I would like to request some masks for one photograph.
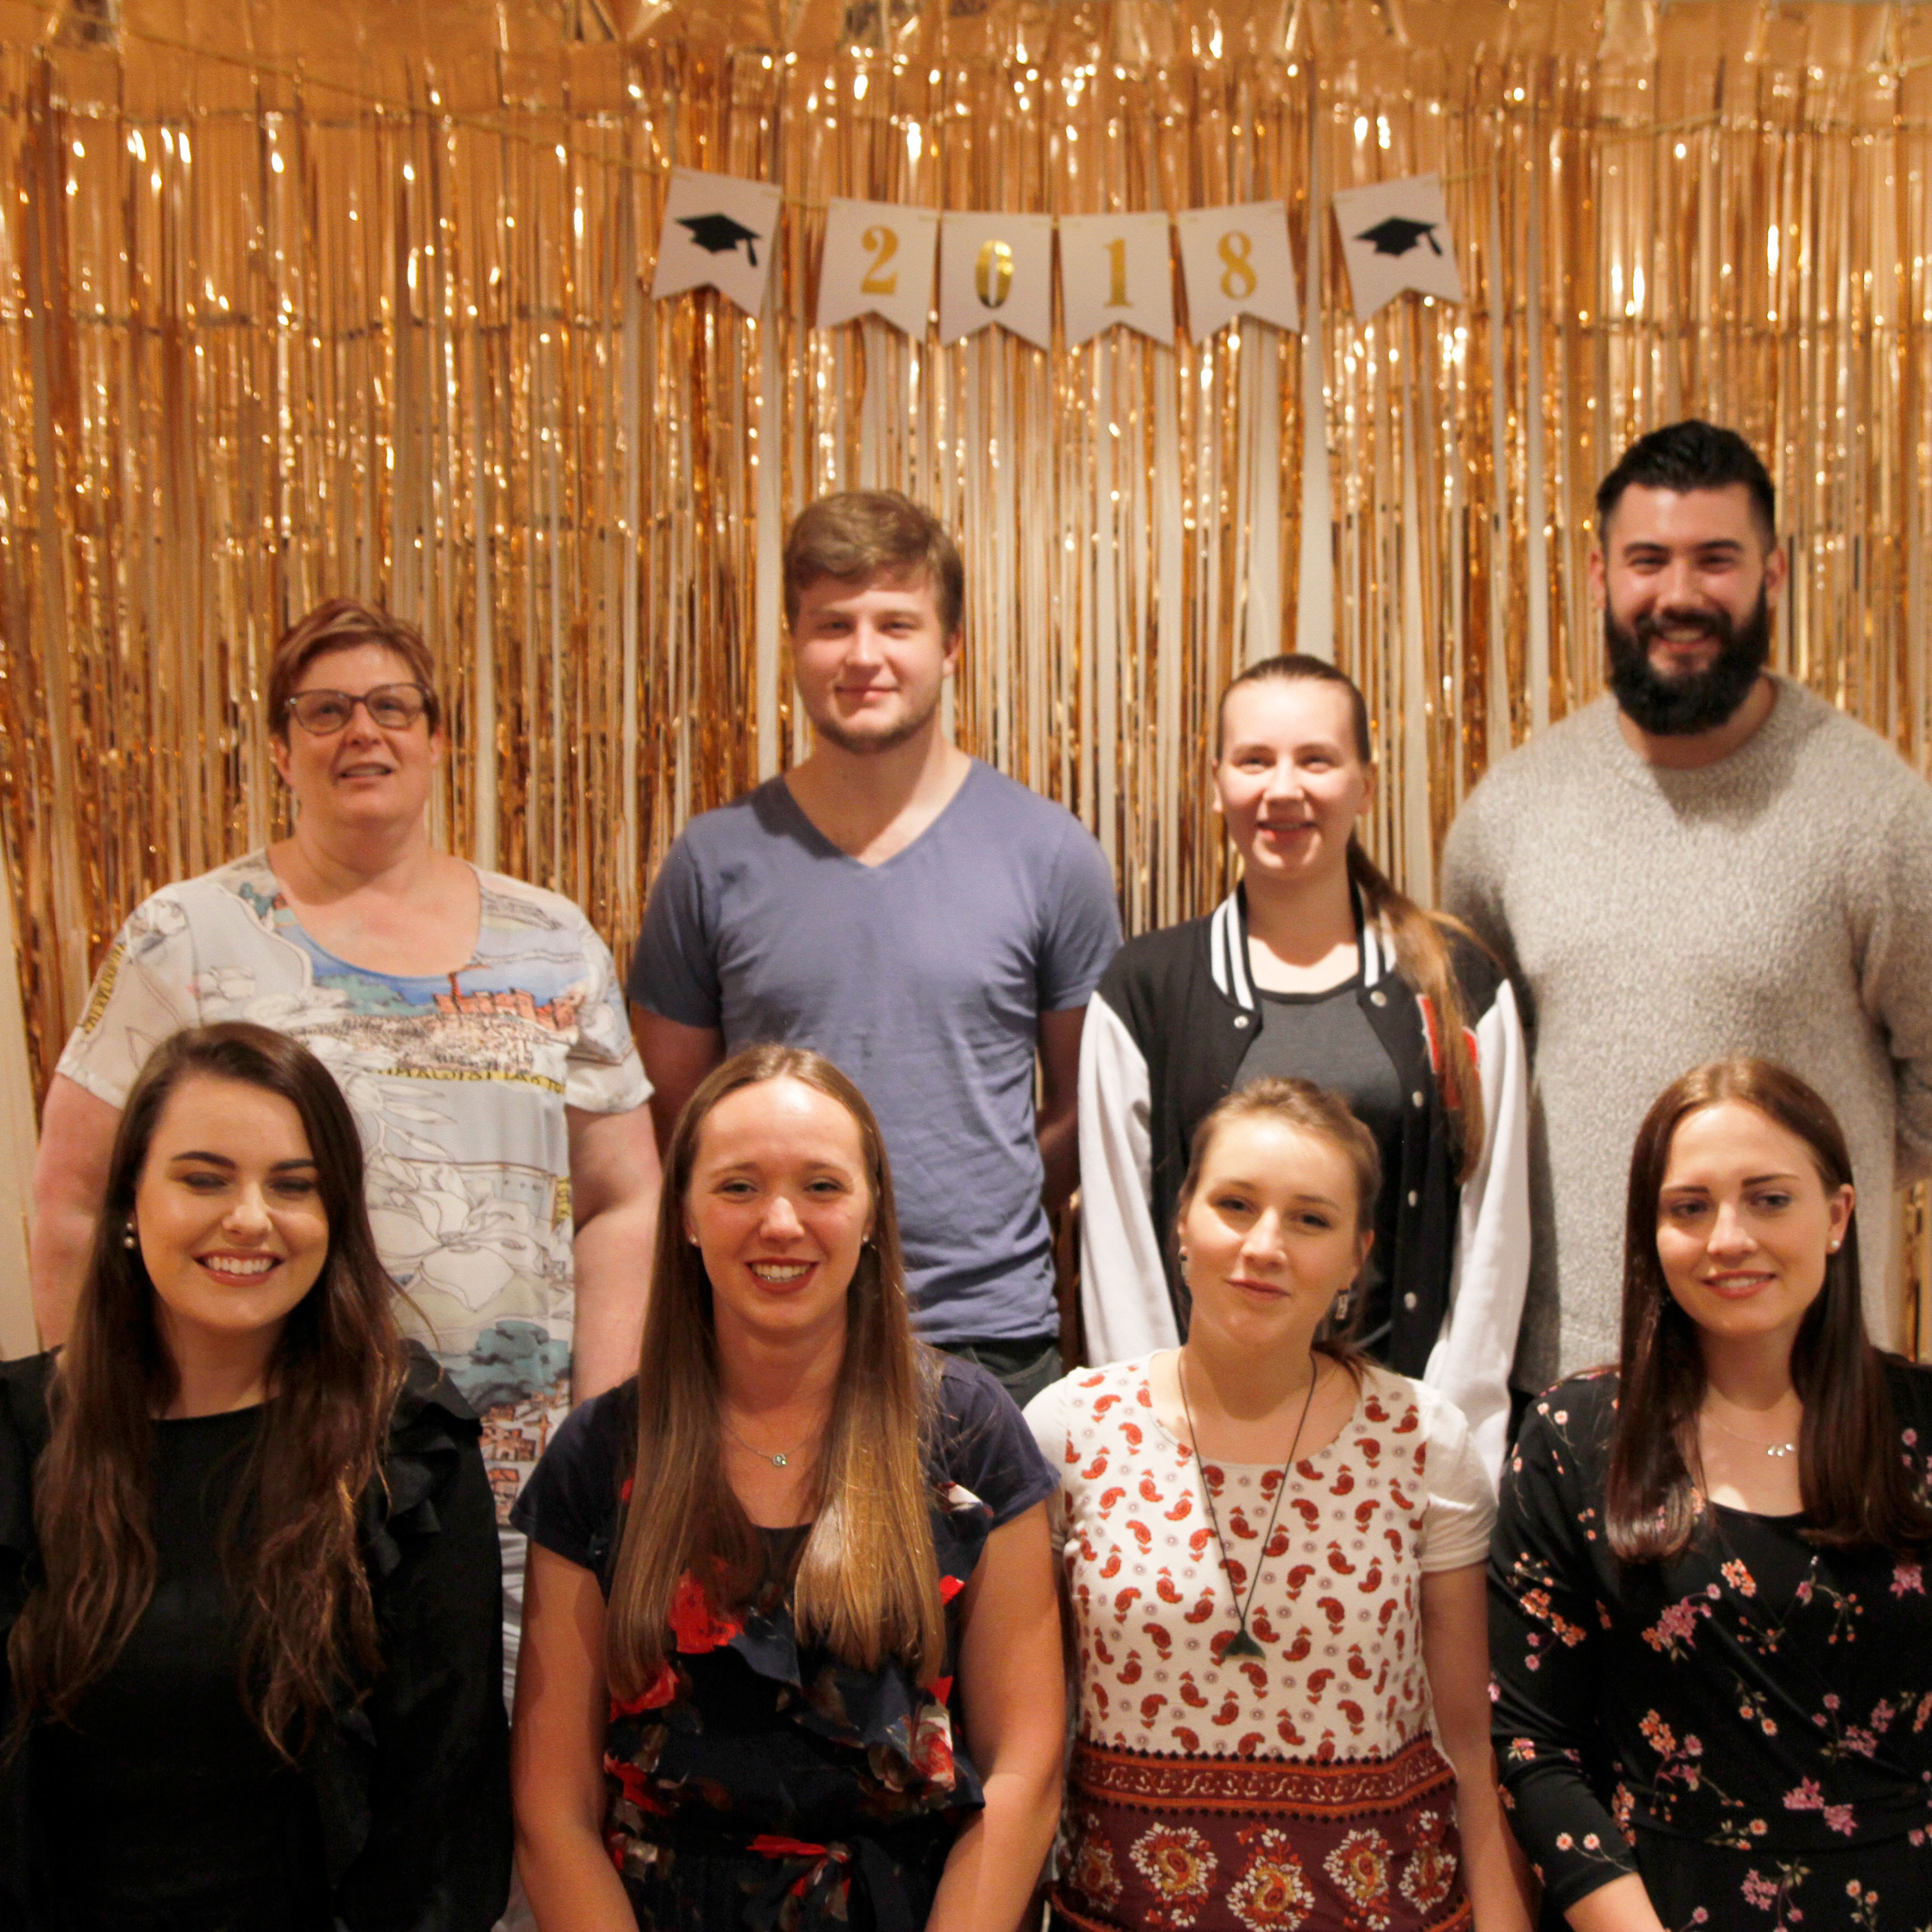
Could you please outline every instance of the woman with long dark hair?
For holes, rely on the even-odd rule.
[[[1491,1565],[1492,1649],[1499,1688],[1495,1733],[1519,1837],[1544,1877],[1546,1899],[1580,1932],[1656,1932],[1658,1927],[1918,1932],[1932,1898],[1932,1610],[1922,1568],[1932,1527],[1925,1484],[1932,1433],[1932,1372],[1880,1354],[1863,1326],[1852,1174],[1843,1132],[1826,1102],[1797,1076],[1770,1062],[1733,1058],[1682,1076],[1652,1106],[1637,1136],[1628,1184],[1621,1364],[1561,1384],[1533,1406],[1507,1472]]]
[[[712,1072],[688,1102],[670,1140],[640,1376],[578,1410],[552,1443],[517,1510],[532,1545],[530,1600],[513,1732],[520,1875],[545,1932],[874,1926],[881,1932],[1012,1932],[1034,1892],[1058,1810],[1063,1724],[1060,1642],[1043,1506],[1054,1482],[1010,1401],[986,1371],[937,1355],[912,1336],[887,1163],[875,1120],[853,1083],[816,1053],[769,1045],[746,1048]]]
[[[1438,1392],[1388,1372],[1354,1346],[1348,1300],[1370,1251],[1378,1162],[1373,1136],[1338,1097],[1302,1081],[1268,1078],[1238,1089],[1202,1122],[1180,1194],[1177,1234],[1195,1317],[1180,1348],[1066,1377],[1030,1403],[1026,1416],[1062,1487],[1053,1504],[1077,1660],[1078,1716],[1054,1909],[1056,1932],[1256,1932],[1256,1928],[1376,1928],[1376,1932],[1520,1932],[1528,1924],[1490,1750],[1483,1575],[1494,1495],[1459,1410]]]
[[[1360,1310],[1364,1347],[1400,1372],[1438,1387],[1463,1410],[1492,1476],[1501,1462],[1510,1410],[1508,1378],[1528,1276],[1527,1063],[1510,987],[1492,958],[1458,925],[1425,911],[1393,886],[1364,847],[1358,829],[1374,796],[1376,773],[1368,712],[1358,688],[1332,663],[1301,655],[1271,658],[1247,668],[1223,692],[1217,710],[1212,802],[1242,863],[1240,884],[1212,914],[1131,940],[1110,966],[1089,1006],[1082,1036],[1080,1102],[1083,1313],[1090,1358],[1110,1362],[1173,1347],[1187,1332],[1189,1293],[1169,1237],[1194,1132],[1203,1117],[1234,1088],[1263,1076],[1304,1077],[1341,1094],[1376,1135],[1384,1179]]]
[[[134,909],[109,950],[46,1092],[35,1168],[32,1270],[40,1333],[58,1342],[103,1212],[103,1176],[130,1088],[153,1042],[187,1025],[252,1021],[299,1040],[331,1068],[352,1108],[363,1141],[368,1216],[382,1264],[400,1288],[395,1319],[436,1355],[465,1400],[484,1419],[484,1453],[503,1511],[574,1400],[611,1385],[632,1360],[643,1306],[632,1262],[650,1238],[658,1167],[643,1076],[610,951],[578,907],[556,894],[436,849],[430,821],[448,746],[432,650],[417,628],[381,608],[338,596],[290,626],[265,669],[266,749],[293,808],[290,836],[194,878],[166,884]],[[514,1660],[524,1550],[506,1525],[502,1546],[506,1643]]]
[[[482,1932],[500,1910],[508,1884],[508,1838],[494,1512],[472,1415],[422,1352],[399,1342],[364,1206],[361,1145],[350,1110],[326,1068],[286,1036],[248,1024],[179,1032],[154,1051],[128,1097],[109,1162],[103,1220],[64,1349],[0,1366],[0,1622],[8,1656],[0,1760],[0,1924],[44,1932]]]

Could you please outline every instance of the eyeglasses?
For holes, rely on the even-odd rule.
[[[425,712],[430,695],[425,687],[413,682],[379,685],[358,695],[338,690],[310,688],[287,698],[285,708],[311,735],[327,736],[338,734],[348,725],[359,704],[378,728],[399,730],[410,728]]]

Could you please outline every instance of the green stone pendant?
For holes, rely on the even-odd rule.
[[[1226,1647],[1222,1654],[1223,1660],[1240,1658],[1264,1658],[1265,1653],[1262,1646],[1244,1626]]]

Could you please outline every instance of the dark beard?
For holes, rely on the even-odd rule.
[[[1706,670],[1670,677],[1656,671],[1649,661],[1649,644],[1662,626],[1655,614],[1646,613],[1630,630],[1618,625],[1606,608],[1604,630],[1610,686],[1623,712],[1643,733],[1659,736],[1692,735],[1714,729],[1730,721],[1747,698],[1768,662],[1771,618],[1767,596],[1762,588],[1754,608],[1741,626],[1734,626],[1726,612],[1700,612],[1691,620],[1678,613],[1675,622],[1695,621],[1720,643],[1719,652]]]

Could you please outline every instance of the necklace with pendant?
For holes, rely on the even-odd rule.
[[[747,1442],[728,1421],[724,1421],[722,1414],[720,1418],[727,1432],[740,1447],[760,1460],[767,1461],[776,1468],[784,1469],[790,1466],[790,1458],[798,1454],[805,1444],[802,1443],[786,1451],[772,1453],[758,1449]]]
[[[1224,1648],[1222,1658],[1264,1658],[1266,1653],[1248,1629],[1249,1616],[1275,1528],[1286,1482],[1320,1375],[1319,1363],[1311,1359],[1311,1376],[1294,1434],[1276,1484],[1274,1501],[1246,1598],[1241,1598],[1235,1585],[1225,1541],[1220,1529],[1212,1487],[1208,1478],[1186,1390],[1184,1348],[1176,1356],[1177,1377],[1189,1430],[1190,1444],[1202,1475],[1202,1491],[1223,1571],[1238,1611],[1238,1634]]]
[[[1782,1459],[1797,1454],[1799,1445],[1796,1439],[1781,1442],[1766,1443],[1743,1435],[1726,1424],[1711,1409],[1706,1408],[1700,1412],[1703,1418],[1733,1439],[1760,1450],[1772,1459]]]

